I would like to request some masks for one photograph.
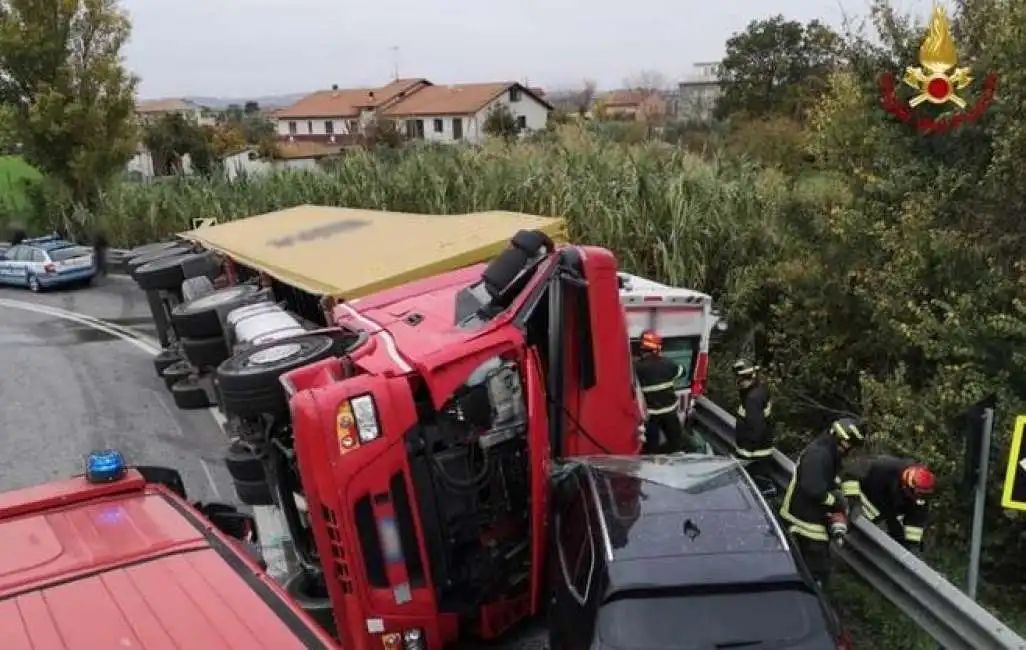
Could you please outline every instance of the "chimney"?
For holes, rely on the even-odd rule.
[[[337,97],[339,96],[339,92],[338,90],[339,88],[337,84],[333,84],[332,87],[332,97]]]
[[[369,90],[368,95],[371,100],[375,99],[375,95],[374,91],[370,91]]]
[[[333,84],[332,86],[332,90],[335,91],[336,91],[340,88],[339,87],[337,84]]]

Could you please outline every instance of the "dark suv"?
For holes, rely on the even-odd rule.
[[[734,459],[716,456],[682,455],[643,457],[592,457],[567,461],[556,468],[551,532],[555,551],[551,556],[550,646],[552,650],[712,650],[732,648],[759,650],[835,650],[851,648],[836,615],[814,582],[799,554],[741,465]]]

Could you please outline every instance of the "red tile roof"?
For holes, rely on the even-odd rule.
[[[330,117],[350,118],[359,116],[361,110],[380,108],[428,83],[422,79],[400,79],[378,88],[350,89],[337,89],[318,91],[302,98],[291,106],[278,111],[276,118],[281,119],[319,118]]]
[[[533,97],[551,110],[549,104],[530,90],[515,82],[483,83],[451,85],[431,85],[416,91],[384,111],[386,117],[402,117],[448,115],[467,115],[476,113],[513,87],[519,87],[524,93]]]

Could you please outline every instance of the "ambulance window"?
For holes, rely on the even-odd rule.
[[[668,337],[663,340],[663,355],[680,365],[685,370],[676,383],[676,391],[685,390],[690,387],[700,343],[700,337]]]

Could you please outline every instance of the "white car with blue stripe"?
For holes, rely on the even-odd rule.
[[[97,271],[94,254],[91,248],[83,246],[51,236],[24,240],[3,252],[0,258],[0,284],[27,287],[35,292],[54,287],[75,284],[88,284],[95,276]]]

